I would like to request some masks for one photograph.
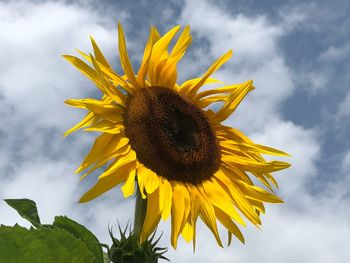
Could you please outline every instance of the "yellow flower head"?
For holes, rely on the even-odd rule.
[[[175,27],[162,36],[152,27],[144,52],[140,68],[136,74],[128,57],[123,29],[119,23],[118,28],[118,40],[120,60],[125,75],[114,72],[92,37],[94,56],[78,51],[92,66],[87,64],[77,57],[67,55],[63,56],[92,81],[103,94],[100,100],[90,98],[65,101],[72,106],[89,111],[82,121],[66,132],[66,135],[82,127],[86,131],[96,131],[102,133],[96,139],[90,151],[76,172],[86,171],[84,177],[107,163],[107,169],[99,176],[96,184],[80,198],[80,202],[87,202],[97,197],[119,184],[126,199],[135,193],[135,180],[138,186],[136,189],[147,202],[147,210],[140,237],[141,243],[152,233],[161,219],[165,220],[171,215],[171,243],[176,249],[178,237],[181,233],[186,241],[195,243],[196,225],[198,216],[202,219],[214,235],[218,244],[222,246],[217,226],[217,219],[229,232],[229,244],[233,234],[244,243],[244,238],[237,225],[246,226],[242,216],[257,226],[261,224],[259,214],[264,212],[264,202],[281,203],[281,199],[272,194],[272,185],[278,186],[271,173],[288,167],[288,163],[276,161],[265,161],[261,154],[279,155],[283,156],[288,154],[272,148],[256,144],[238,130],[222,124],[233,112],[248,92],[254,89],[251,80],[241,84],[232,84],[213,89],[200,90],[204,85],[221,82],[209,77],[232,56],[231,50],[218,59],[201,77],[188,80],[181,84],[177,83],[177,64],[185,53],[192,40],[189,27],[185,27],[169,53],[168,46],[180,29],[180,25]],[[208,108],[213,102],[223,102],[223,106],[215,112]],[[270,191],[254,185],[251,177],[257,177]]]

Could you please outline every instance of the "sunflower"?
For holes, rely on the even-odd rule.
[[[83,120],[66,132],[65,136],[83,127],[85,131],[100,132],[88,154],[75,173],[85,171],[82,178],[103,166],[106,167],[95,185],[81,197],[80,202],[87,202],[99,196],[119,184],[125,198],[132,196],[136,191],[147,204],[146,212],[140,235],[140,243],[144,242],[155,229],[161,219],[166,220],[171,216],[171,244],[175,249],[180,233],[187,242],[195,244],[196,230],[196,223],[199,216],[212,232],[218,244],[222,246],[217,224],[217,220],[228,230],[229,245],[234,234],[243,243],[244,238],[238,226],[245,226],[244,217],[254,225],[261,225],[260,214],[265,212],[264,202],[279,203],[283,201],[273,194],[273,186],[278,187],[271,173],[289,167],[288,163],[277,161],[266,161],[261,154],[285,156],[284,152],[265,146],[254,143],[240,131],[222,124],[235,110],[247,93],[254,89],[251,80],[241,84],[226,85],[210,76],[231,57],[233,51],[229,51],[217,60],[201,77],[188,80],[181,84],[177,83],[177,64],[184,55],[192,40],[189,26],[185,27],[170,51],[168,51],[171,41],[180,30],[180,26],[176,26],[162,36],[152,26],[139,69],[136,75],[128,56],[123,28],[118,23],[118,41],[120,60],[124,75],[115,72],[104,56],[91,36],[94,55],[78,51],[89,64],[74,56],[63,56],[91,80],[103,94],[101,99],[70,99],[65,102],[74,107],[85,109],[88,113]],[[217,83],[223,87],[200,90],[205,84]],[[222,107],[215,111],[209,107],[216,102],[221,102]],[[265,189],[254,184],[253,177],[261,181],[267,188]]]

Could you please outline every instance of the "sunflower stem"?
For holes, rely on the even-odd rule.
[[[137,187],[136,200],[135,204],[134,223],[134,227],[133,232],[135,236],[138,243],[140,242],[140,236],[143,224],[145,219],[146,213],[147,203],[145,199],[142,199],[142,197],[138,185]]]

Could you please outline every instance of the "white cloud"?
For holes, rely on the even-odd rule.
[[[350,173],[350,149],[345,155],[343,160],[341,164],[341,169],[345,172],[346,172]],[[350,177],[350,174],[349,175]]]
[[[87,91],[90,84],[76,71],[72,70],[71,66],[61,57],[62,54],[75,52],[74,48],[78,47],[82,50],[91,50],[89,40],[89,33],[98,39],[106,53],[110,55],[116,44],[115,31],[111,31],[102,26],[102,22],[98,15],[90,11],[82,9],[74,5],[68,6],[58,3],[51,2],[36,4],[24,1],[16,3],[1,4],[1,13],[0,36],[2,40],[0,54],[2,58],[0,65],[2,69],[0,73],[0,86],[2,90],[2,94],[8,103],[16,105],[15,111],[20,113],[21,118],[26,115],[28,119],[36,119],[35,125],[61,126],[57,122],[64,122],[67,126],[71,120],[64,117],[71,112],[61,103],[69,96],[77,96],[83,89]],[[77,80],[72,82],[72,78]]]
[[[337,215],[342,214],[344,219],[350,217],[350,211],[347,209],[343,209],[344,206],[345,208],[348,204],[350,196],[350,191],[349,187],[350,181],[350,150],[348,149],[343,155],[340,163],[340,167],[338,172],[338,176],[333,180],[325,190],[324,194],[321,198],[320,202],[323,204],[324,208],[329,209],[331,208],[337,212],[331,212]],[[338,217],[338,221],[340,221]]]
[[[296,75],[295,78],[299,79],[299,83],[306,91],[310,93],[314,96],[320,96],[320,94],[328,92],[330,86],[334,86],[335,79],[339,79],[338,67],[345,67],[338,64],[341,63],[346,63],[346,59],[350,53],[350,45],[345,44],[341,46],[328,46],[324,51],[320,53],[316,59],[316,63],[313,61],[308,61],[300,70]],[[335,87],[338,90],[344,87]]]
[[[349,56],[350,52],[350,44],[346,44],[342,46],[331,46],[327,48],[325,52],[320,55],[318,59],[321,61],[331,62],[333,60],[344,60]]]
[[[306,85],[304,85],[305,90],[306,89],[314,95],[319,95],[321,91],[322,92],[327,91],[327,85],[329,82],[331,78],[331,73],[327,71],[327,70],[323,68],[324,69],[319,69],[305,73],[303,76],[303,80]]]
[[[48,222],[52,221],[53,217],[58,214],[65,214],[69,212],[72,204],[72,200],[77,199],[78,195],[77,186],[78,188],[78,178],[72,175],[70,176],[73,166],[66,162],[43,159],[39,162],[27,162],[19,164],[10,176],[3,179],[0,188],[0,198],[21,198],[26,197],[36,201],[40,211],[40,215],[44,222]],[[6,216],[1,223],[13,224],[20,217],[13,212],[10,218]],[[10,208],[4,206],[0,206],[3,215],[6,210],[6,215]]]
[[[343,118],[348,118],[350,115],[350,92],[348,92],[344,99],[338,106],[336,115],[336,119],[339,121],[343,121],[345,119]]]
[[[26,1],[18,2],[0,3],[0,113],[2,124],[0,128],[0,168],[1,172],[0,199],[27,197],[36,201],[43,222],[51,223],[55,215],[66,214],[90,226],[93,231],[106,242],[109,241],[107,227],[116,223],[117,217],[123,226],[131,215],[130,202],[121,202],[120,190],[116,189],[107,195],[109,201],[104,198],[85,205],[79,205],[77,202],[82,192],[93,184],[94,179],[79,183],[78,178],[73,172],[92,143],[91,135],[81,134],[63,139],[62,134],[84,114],[65,106],[63,101],[69,98],[76,98],[92,96],[96,90],[90,82],[60,56],[75,53],[75,47],[91,53],[89,34],[93,35],[108,58],[115,58],[117,42],[116,26],[111,29],[105,26],[107,19],[89,8],[84,8],[73,4],[67,5],[62,2],[33,3]],[[28,225],[15,211],[0,201],[1,224],[13,224],[17,222]],[[118,18],[122,19],[126,14],[119,10]]]

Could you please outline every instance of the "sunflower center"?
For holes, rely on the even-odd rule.
[[[208,179],[217,171],[220,164],[221,157],[215,134],[203,113],[197,106],[170,89],[162,87],[152,87],[141,89],[128,98],[128,102],[125,117],[126,136],[129,138],[132,149],[136,152],[138,160],[147,167],[166,179],[171,180],[180,181],[186,183],[197,184]]]
[[[172,107],[169,114],[168,119],[164,124],[164,129],[168,134],[172,141],[173,147],[176,147],[179,152],[188,151],[191,149],[195,149],[199,147],[199,139],[198,128],[195,122],[191,118],[191,117],[183,113],[176,108]]]

